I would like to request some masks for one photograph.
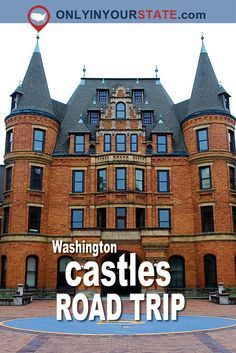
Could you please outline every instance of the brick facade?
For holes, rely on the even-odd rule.
[[[51,243],[52,239],[62,239],[69,242],[85,240],[92,243],[107,242],[117,242],[119,251],[128,252],[136,252],[140,261],[146,260],[155,261],[181,256],[184,261],[184,285],[189,289],[206,287],[204,264],[204,256],[210,254],[216,257],[216,282],[222,282],[227,286],[236,286],[236,235],[233,225],[232,206],[236,205],[236,191],[230,187],[229,167],[235,166],[235,152],[230,150],[228,132],[234,130],[235,120],[233,116],[219,110],[199,112],[179,122],[179,127],[186,149],[185,153],[175,153],[176,137],[175,132],[162,130],[147,134],[148,127],[143,123],[142,110],[137,108],[126,82],[122,78],[112,90],[108,90],[108,99],[103,108],[99,110],[99,121],[92,132],[73,129],[67,132],[66,141],[68,153],[57,153],[57,146],[65,119],[61,121],[57,115],[53,118],[39,109],[13,111],[6,119],[6,130],[13,130],[13,142],[11,151],[5,154],[5,168],[12,167],[11,189],[4,192],[3,204],[0,208],[0,220],[3,215],[4,208],[9,207],[10,213],[8,231],[4,233],[3,224],[0,245],[0,258],[6,257],[7,261],[6,280],[5,287],[14,289],[18,283],[26,283],[26,260],[28,256],[38,256],[37,288],[56,289],[58,282],[58,259],[60,255],[53,254]],[[214,229],[208,232],[202,232],[201,206],[213,206]],[[40,233],[29,232],[29,207],[37,207],[41,208]],[[43,169],[42,190],[32,190],[30,184],[32,165]],[[209,166],[211,171],[211,188],[200,189],[199,170],[203,166]],[[84,213],[83,229],[71,229],[71,213],[72,209],[82,209]],[[157,171],[167,170],[169,174],[169,191],[163,192],[157,189]],[[45,131],[44,149],[41,153],[33,150],[34,128]],[[73,171],[84,171],[84,192],[76,192],[72,191]],[[208,150],[198,152],[197,134],[198,129],[208,129]],[[122,191],[116,191],[116,168],[126,168],[126,188]],[[126,229],[117,229],[116,220],[116,207],[126,208]],[[160,227],[158,216],[158,209],[169,209],[171,218],[168,227]],[[98,169],[107,169],[106,191],[98,191]],[[144,191],[136,191],[135,169],[144,170]],[[116,152],[116,134],[125,134],[126,152]],[[145,227],[136,228],[136,208],[145,209]],[[100,208],[106,208],[106,228],[100,229],[97,223],[97,213]],[[125,103],[126,111],[126,119],[116,119],[116,106],[119,101]],[[157,141],[159,135],[167,137],[167,153],[158,153]],[[79,135],[84,135],[84,153],[75,153],[75,138]],[[111,134],[111,152],[104,152],[104,134]],[[137,153],[130,150],[132,133],[138,136]],[[88,255],[70,256],[77,260],[92,258]],[[105,256],[99,255],[97,260],[100,265]],[[157,113],[154,109],[153,118],[158,121]],[[163,111],[163,120],[165,124],[165,116]]]

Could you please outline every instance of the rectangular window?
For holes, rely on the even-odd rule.
[[[145,208],[136,208],[136,228],[144,228],[145,226]]]
[[[143,101],[143,91],[141,90],[133,90],[133,99],[134,103],[142,103]]]
[[[137,152],[138,150],[138,135],[136,134],[131,134],[130,139],[130,148],[131,152]]]
[[[6,167],[5,182],[5,191],[7,191],[11,190],[12,186],[12,167],[8,167],[7,169]]]
[[[3,228],[3,233],[8,233],[9,229],[9,225],[10,211],[10,207],[6,207],[2,210],[4,210]]]
[[[107,103],[108,99],[108,90],[98,90],[98,102],[101,103]]]
[[[161,228],[171,228],[171,210],[169,209],[158,209],[158,227]]]
[[[31,233],[39,233],[40,231],[41,212],[41,207],[29,207],[28,222],[28,232]]]
[[[148,111],[147,112],[143,112],[142,115],[143,119],[143,123],[146,125],[152,124],[152,116],[153,116],[152,112]]]
[[[158,170],[157,173],[157,191],[160,192],[170,192],[169,170]]]
[[[44,151],[45,139],[45,130],[38,129],[34,129],[33,140],[33,150],[36,152],[42,152]]]
[[[83,135],[75,135],[74,148],[75,153],[84,153],[85,151],[85,136]]]
[[[140,169],[136,169],[135,172],[135,185],[136,191],[144,191],[144,170]]]
[[[202,231],[203,233],[210,232],[214,232],[214,215],[213,206],[205,206],[201,207],[201,213],[202,227]]]
[[[105,134],[104,137],[104,152],[111,152],[111,135],[109,134]]]
[[[206,151],[209,149],[208,142],[208,130],[206,127],[205,129],[201,129],[197,130],[197,142],[198,150],[199,152]]]
[[[74,209],[72,210],[71,211],[71,228],[74,229],[78,229],[83,228],[84,218],[84,210],[82,209]]]
[[[43,169],[42,167],[32,166],[31,169],[30,185],[30,189],[33,190],[42,190],[42,183],[43,173]]]
[[[83,193],[84,191],[84,171],[72,171],[72,192],[75,193]]]
[[[122,207],[118,207],[117,209],[116,207],[116,228],[119,229],[125,229],[126,227],[126,208]]]
[[[165,135],[158,135],[157,138],[157,152],[160,153],[167,153],[168,150],[167,145],[167,136]]]
[[[119,191],[125,191],[126,189],[126,168],[116,168],[116,190]]]
[[[98,208],[97,211],[97,227],[100,228],[105,229],[106,227],[106,208]]]
[[[6,139],[5,152],[8,153],[12,151],[13,137],[13,130],[8,130],[6,134]]]
[[[200,185],[200,189],[202,190],[207,189],[211,189],[212,185],[211,178],[211,168],[208,166],[204,167],[200,167],[199,169]]]
[[[231,153],[235,152],[235,135],[234,131],[230,130],[228,130],[228,134],[229,148],[230,152],[233,152]]]
[[[90,124],[97,125],[99,121],[99,112],[94,111],[89,113],[90,119]]]
[[[229,171],[230,183],[230,188],[231,190],[235,190],[236,189],[235,176],[235,168],[233,167],[229,167]]]
[[[97,190],[100,191],[106,191],[107,185],[107,170],[105,169],[99,169],[97,172]]]
[[[232,218],[233,228],[233,232],[236,232],[236,208],[234,205],[232,208]]]
[[[126,152],[126,135],[124,134],[117,134],[116,137],[116,152]]]

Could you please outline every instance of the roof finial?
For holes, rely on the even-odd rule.
[[[40,39],[39,35],[39,33],[36,38],[37,40],[37,41],[34,51],[36,53],[40,53],[39,42],[39,37]]]
[[[157,64],[155,68],[156,79],[158,79],[158,71]]]
[[[139,84],[139,79],[137,77],[136,84]]]
[[[85,78],[86,72],[86,66],[84,64],[83,71],[83,78]]]
[[[201,53],[206,53],[206,49],[204,43],[204,36],[202,31],[201,35],[202,45],[201,49]]]

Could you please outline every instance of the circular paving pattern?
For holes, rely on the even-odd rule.
[[[61,334],[84,335],[137,335],[160,334],[193,332],[196,331],[211,330],[236,326],[236,319],[216,317],[198,316],[179,316],[178,321],[147,321],[144,314],[141,317],[141,321],[133,321],[133,314],[123,314],[120,320],[111,322],[98,320],[92,321],[86,320],[81,322],[76,320],[68,321],[57,321],[55,317],[41,317],[18,319],[6,321],[1,324],[2,326],[15,329],[40,332]]]

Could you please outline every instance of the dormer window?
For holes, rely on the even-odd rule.
[[[18,97],[17,93],[15,93],[12,95],[11,110],[12,110],[16,109],[18,104]]]
[[[126,105],[122,102],[118,102],[116,105],[116,119],[126,119]]]
[[[108,101],[108,90],[98,90],[98,102],[101,103],[107,103]]]
[[[85,136],[83,135],[75,135],[74,146],[74,152],[77,153],[84,153],[85,151]]]
[[[135,90],[133,90],[133,102],[136,103],[142,103],[143,101],[143,90],[137,89]]]
[[[146,125],[152,124],[153,118],[153,112],[151,111],[146,111],[142,113],[142,114],[143,123]]]
[[[228,95],[224,95],[223,98],[224,102],[224,106],[228,111],[230,109],[229,98],[229,96]]]
[[[90,113],[89,111],[90,124],[95,125],[97,125],[99,121],[99,117],[100,115],[99,111],[91,111]]]
[[[167,139],[167,135],[166,134],[162,134],[157,136],[157,152],[160,153],[167,153],[168,149]]]

